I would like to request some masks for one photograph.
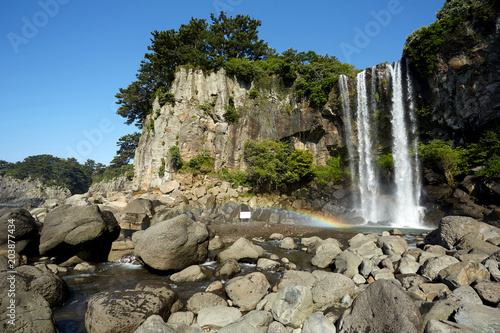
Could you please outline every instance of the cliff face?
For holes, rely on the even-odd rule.
[[[53,199],[64,200],[71,196],[71,192],[65,188],[53,186],[45,186],[41,181],[28,179],[21,180],[10,177],[0,177],[0,204],[5,205],[20,206],[29,203],[36,206],[48,199]]]
[[[481,42],[465,52],[455,56],[447,61],[442,57],[438,57],[434,73],[418,83],[419,91],[423,100],[423,105],[427,107],[433,125],[426,128],[432,131],[434,135],[447,137],[459,144],[476,139],[482,130],[500,122],[500,17],[497,17],[495,31]],[[424,121],[430,121],[427,117]]]
[[[172,180],[175,174],[168,157],[169,147],[179,146],[182,158],[186,161],[194,157],[205,149],[214,158],[216,169],[226,168],[233,169],[238,168],[245,169],[243,158],[244,143],[249,139],[255,140],[270,139],[290,139],[297,149],[307,149],[313,153],[316,164],[323,164],[330,157],[329,150],[342,145],[342,139],[340,134],[338,109],[313,110],[297,103],[290,89],[270,79],[267,83],[257,87],[227,76],[224,70],[207,74],[200,70],[181,68],[177,73],[170,92],[175,95],[175,105],[168,104],[161,106],[155,101],[152,114],[147,118],[134,160],[135,175],[134,184],[141,189],[155,188],[167,181]],[[233,103],[240,116],[238,121],[232,124],[225,121],[224,117],[228,104]],[[163,176],[158,172],[164,168]],[[249,93],[252,88],[253,94]]]

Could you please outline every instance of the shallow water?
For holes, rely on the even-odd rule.
[[[95,273],[82,273],[71,270],[63,278],[67,283],[70,289],[70,299],[61,307],[54,309],[54,315],[61,333],[71,333],[86,332],[84,323],[85,313],[87,309],[87,304],[92,295],[102,291],[113,291],[129,289],[133,289],[139,281],[148,280],[159,280],[167,282],[178,294],[184,304],[196,292],[204,291],[209,284],[217,279],[213,278],[202,282],[177,283],[173,284],[168,275],[161,275],[152,273],[139,264],[127,263],[102,263],[97,265],[98,269]],[[263,247],[268,255],[275,254],[282,258],[287,258],[292,263],[296,264],[300,270],[311,270],[318,269],[310,264],[312,255],[302,251],[299,237],[293,237],[298,246],[297,250],[287,250],[279,248],[279,241],[267,240],[256,243]],[[317,236],[323,238],[334,237],[347,246],[347,240],[359,232],[380,234],[381,232],[391,228],[371,227],[364,226],[345,230],[325,229],[318,231]],[[406,234],[405,238],[410,247],[415,247],[416,241],[414,237],[425,230],[400,229]],[[263,271],[272,286],[277,282],[283,273],[281,268],[276,271]],[[214,260],[218,251],[209,252],[209,258],[203,265],[213,271],[217,264]],[[244,275],[256,270],[256,264],[241,264],[242,270],[238,275]]]

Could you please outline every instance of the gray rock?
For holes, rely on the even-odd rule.
[[[385,254],[390,255],[396,254],[397,255],[401,255],[408,250],[408,245],[405,239],[402,238],[398,236],[382,236],[384,237],[379,237],[377,241],[378,246],[382,249]]]
[[[477,280],[490,280],[490,275],[487,269],[483,265],[475,263],[469,262],[459,262],[441,270],[439,273],[439,278],[445,283],[452,289],[453,289],[466,284],[471,284]]]
[[[268,333],[268,327],[273,320],[272,316],[269,312],[265,311],[260,311],[254,310],[219,330],[218,333],[232,333],[236,332],[253,333]]]
[[[172,313],[168,319],[167,323],[172,324],[182,324],[189,325],[193,324],[195,318],[195,314],[193,312],[189,311],[181,311],[183,312],[178,312]],[[189,305],[189,300],[188,303]]]
[[[415,261],[412,257],[406,256],[401,259],[399,266],[398,271],[401,274],[413,274],[417,273],[417,272],[421,266],[418,262]]]
[[[452,291],[454,295],[463,302],[466,303],[482,305],[483,303],[481,299],[474,289],[469,285],[463,285]]]
[[[422,265],[421,275],[430,279],[431,281],[436,279],[438,276],[440,271],[445,268],[451,265],[460,262],[456,258],[449,256],[443,255],[445,256],[441,256],[430,258]]]
[[[491,279],[497,282],[500,282],[500,271],[499,266],[500,268],[500,264],[498,261],[492,260],[486,260],[485,263],[485,265],[490,273]]]
[[[163,297],[167,304],[167,306],[170,310],[170,312],[174,312],[178,311],[183,308],[183,305],[179,298],[178,294],[173,290],[167,282],[159,280],[142,280],[135,286],[134,290],[139,290],[152,292]]]
[[[348,251],[344,251],[335,257],[335,268],[334,272],[343,274],[349,278],[351,278],[358,273],[358,268],[362,262],[360,258],[352,252]]]
[[[174,181],[169,181],[161,184],[160,187],[159,186],[161,192],[165,194],[168,194],[179,188],[180,184],[177,181],[173,180]]]
[[[474,219],[470,217],[464,216],[445,216],[440,222],[439,226],[437,230],[438,238],[437,237],[438,244],[443,246],[449,249],[454,247],[460,239],[461,239],[466,235],[472,232],[475,232],[479,230],[479,223]]]
[[[359,267],[359,272],[364,278],[368,278],[368,277],[371,273],[374,267],[374,264],[372,260],[364,259],[361,263]]]
[[[138,230],[143,230],[149,227],[153,216],[153,206],[151,201],[143,198],[138,198],[128,203],[126,207],[120,212],[119,216],[119,220],[121,228],[125,229]]]
[[[490,333],[500,332],[500,308],[493,308],[486,306],[482,305],[468,304],[462,304],[458,309],[454,316],[455,321],[460,324],[473,328],[479,332]]]
[[[455,311],[457,310],[461,303],[459,301],[451,299],[446,299],[442,300],[439,300],[431,302],[426,302],[421,304],[420,311],[422,315],[424,327],[430,320],[448,320]]]
[[[211,293],[203,292],[198,292],[189,298],[187,302],[187,310],[197,315],[201,309],[209,307],[222,306],[227,306],[226,300],[219,296]]]
[[[0,234],[0,250],[7,250],[9,235],[11,236],[11,240],[15,240],[16,246],[16,253],[20,254],[24,253],[25,249],[28,250],[28,244],[36,242],[39,236],[39,231],[34,219],[27,209],[19,208],[9,208],[7,207],[0,210],[0,230],[3,230]],[[12,225],[9,220],[15,220]],[[12,233],[8,232],[12,230]]]
[[[353,281],[344,275],[337,273],[331,273],[325,272],[322,277],[316,280],[311,290],[313,301],[315,304],[316,309],[321,310],[340,302],[343,296],[347,294],[354,296],[355,285]]]
[[[236,308],[224,306],[217,306],[205,308],[200,310],[197,317],[197,323],[204,329],[212,329],[217,330],[225,326],[226,326],[240,318],[242,315],[241,311]]]
[[[285,249],[292,250],[297,248],[297,246],[294,241],[293,238],[289,237],[285,237],[285,238],[281,240],[279,247]]]
[[[101,292],[96,294],[90,298],[85,316],[85,325],[87,332],[91,333],[100,332],[134,332],[146,319],[155,314],[160,316],[164,320],[168,319],[170,312],[166,300],[161,296],[149,291],[131,290],[117,292]]]
[[[295,285],[299,285],[308,287],[312,287],[315,283],[316,279],[312,273],[306,271],[302,271],[288,270],[283,275],[277,286],[274,289],[274,291],[278,291],[282,290],[286,286]]]
[[[202,267],[197,265],[193,265],[186,268],[179,272],[175,273],[170,276],[170,280],[175,283],[188,282],[195,282],[207,280],[211,277],[211,273],[209,269],[205,267]]]
[[[120,228],[115,218],[111,212],[101,211],[98,206],[91,206],[75,207],[67,205],[63,205],[58,207],[47,214],[41,234],[39,250],[41,255],[55,256],[59,256],[61,261],[75,255],[84,261],[95,262],[106,261],[113,241],[118,238],[120,232]]]
[[[259,258],[257,262],[257,269],[265,270],[272,269],[273,269],[279,266],[280,264],[279,262],[265,258]]]
[[[228,248],[218,254],[217,259],[220,263],[230,259],[234,259],[238,261],[257,261],[258,258],[265,257],[265,252],[263,248],[257,245],[255,245],[248,240],[244,238],[240,238]]]
[[[209,243],[208,250],[211,251],[221,249],[223,249],[225,245],[218,235],[217,234],[214,238],[209,241]]]
[[[417,333],[423,331],[423,325],[420,313],[409,296],[391,281],[384,280],[380,280],[373,283],[356,297],[351,307],[345,311],[338,323],[338,329],[339,333],[346,332],[383,332],[387,333],[392,332],[413,332]]]
[[[477,333],[477,331],[467,326],[446,320],[437,320],[433,319],[429,321],[425,327],[424,333]]]
[[[229,259],[225,261],[218,265],[214,271],[214,276],[218,279],[230,279],[232,278],[241,271],[241,268],[236,259]]]
[[[334,325],[321,313],[312,313],[306,319],[302,328],[302,333],[336,333],[336,329]]]
[[[401,283],[403,288],[407,290],[413,287],[417,287],[424,283],[426,283],[430,281],[426,278],[416,274],[399,274],[394,277]]]
[[[144,231],[137,240],[134,239],[135,254],[136,258],[153,268],[159,270],[181,270],[191,265],[202,263],[207,259],[208,239],[208,231],[205,225],[199,222],[195,222],[186,215],[181,215],[172,219],[157,224]]]
[[[323,250],[315,255],[311,260],[311,264],[317,267],[322,268],[326,268],[332,264],[340,252],[336,250]]]
[[[177,333],[177,331],[171,328],[164,322],[163,318],[157,315],[153,315],[149,317],[136,329],[134,333]]]
[[[298,328],[313,311],[313,303],[311,291],[308,287],[302,286],[285,286],[278,294],[271,308],[271,312],[275,320],[287,326]]]
[[[291,333],[293,332],[293,328],[289,327],[286,327],[282,324],[276,321],[274,321],[269,325],[267,333]]]
[[[255,272],[246,275],[234,278],[228,281],[225,287],[226,294],[231,300],[235,306],[239,307],[241,311],[249,311],[254,310],[259,301],[266,295],[270,285],[265,275],[259,272]]]
[[[42,295],[52,308],[53,307],[60,306],[68,299],[69,295],[69,289],[65,281],[55,274],[49,271],[45,271],[31,281],[29,288],[29,290],[41,295]]]
[[[468,250],[466,251],[474,250],[482,252],[488,255],[490,255],[498,251],[499,247],[484,241],[477,237],[475,233],[471,233],[466,235],[456,244],[456,248],[460,250]]]

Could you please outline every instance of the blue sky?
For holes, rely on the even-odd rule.
[[[382,62],[399,60],[407,34],[422,26],[431,24],[435,19],[435,12],[442,7],[444,0],[355,0],[347,1],[329,0],[317,1],[271,0],[188,0],[182,1],[154,0],[88,1],[74,0],[1,0],[0,5],[0,137],[0,159],[15,162],[32,155],[49,154],[62,158],[75,157],[82,163],[88,158],[107,165],[116,153],[118,137],[137,131],[137,127],[124,125],[124,119],[116,114],[115,95],[120,87],[126,87],[133,80],[150,42],[150,32],[157,30],[177,29],[192,17],[209,19],[210,13],[224,10],[230,15],[244,14],[261,20],[260,37],[280,52],[292,47],[300,51],[312,50],[318,53],[333,55],[362,69]]]

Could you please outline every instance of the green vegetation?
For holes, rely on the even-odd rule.
[[[327,161],[327,166],[318,165],[314,166],[313,169],[314,175],[314,179],[317,183],[322,184],[326,184],[330,182],[336,183],[344,179],[347,174],[348,173],[344,170],[343,163],[341,156],[336,156],[338,157],[333,157]]]
[[[390,171],[393,171],[394,169],[394,162],[392,153],[388,152],[389,153],[382,154],[378,156],[377,162],[379,169]]]
[[[233,184],[237,186],[247,186],[248,184],[246,177],[246,175],[244,171],[238,169],[233,171],[229,170],[226,168],[222,168],[221,170],[217,171],[214,175],[222,180],[226,181]]]
[[[230,95],[229,99],[228,104],[226,107],[226,111],[223,116],[226,121],[231,124],[237,122],[239,118],[239,114],[237,110],[236,109],[234,102],[234,97]]]
[[[436,14],[438,20],[427,27],[422,27],[411,34],[407,38],[403,53],[403,57],[408,57],[412,59],[419,74],[424,77],[432,73],[438,56],[443,58],[446,61],[457,55],[470,53],[472,48],[483,40],[488,35],[494,31],[495,27],[495,22],[499,9],[500,3],[496,0],[448,0],[440,10]]]
[[[169,157],[171,162],[174,169],[174,170],[178,170],[182,168],[183,164],[183,161],[181,156],[179,147],[177,146],[173,146],[169,148],[168,157]]]
[[[206,174],[214,171],[215,167],[215,158],[210,156],[210,151],[202,149],[200,153],[196,156],[187,162],[183,162],[182,167],[178,170],[181,172],[190,172],[196,174]]]
[[[130,161],[134,158],[135,152],[140,140],[141,133],[137,132],[123,136],[118,140],[117,145],[119,148],[115,156],[111,162],[111,165],[119,167],[125,165],[129,164]]]
[[[22,180],[28,178],[41,180],[45,186],[59,186],[68,188],[74,194],[87,192],[94,178],[104,171],[104,165],[89,159],[84,165],[80,164],[75,158],[62,159],[48,154],[43,155],[29,156],[21,162],[11,163],[4,161],[0,161],[0,175],[7,176]]]
[[[420,144],[419,151],[422,161],[430,166],[435,166],[444,173],[449,183],[453,183],[455,175],[469,173],[471,169],[481,165],[485,167],[480,171],[476,172],[476,176],[495,177],[500,177],[500,132],[498,127],[484,132],[479,142],[470,144],[466,146],[453,148],[451,145],[451,141],[433,140],[426,144]]]

